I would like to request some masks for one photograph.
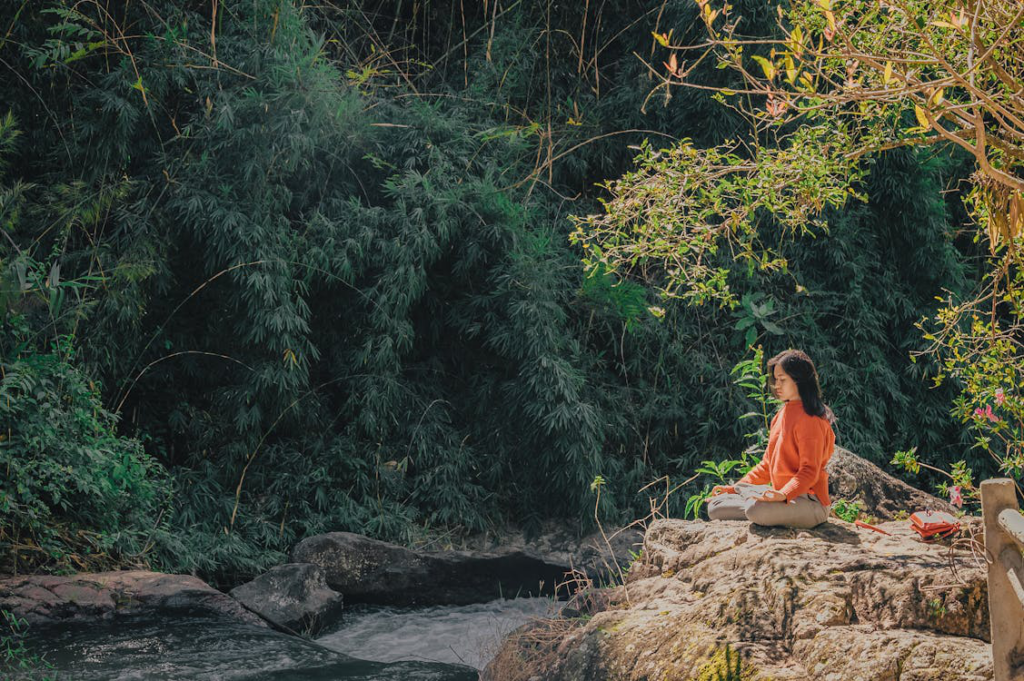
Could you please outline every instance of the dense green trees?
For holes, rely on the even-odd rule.
[[[91,480],[117,460],[133,462],[84,503],[116,514],[80,517],[81,526],[129,538],[101,548],[125,560],[141,560],[230,580],[279,560],[290,545],[305,534],[343,528],[407,542],[429,534],[568,515],[587,523],[594,507],[589,482],[602,475],[601,517],[618,522],[648,512],[640,487],[660,475],[686,476],[701,459],[742,448],[744,393],[731,383],[729,369],[747,354],[747,329],[771,351],[797,344],[819,359],[826,393],[840,418],[840,442],[882,462],[896,449],[916,444],[959,458],[959,432],[948,417],[948,389],[932,391],[905,354],[919,342],[913,322],[931,309],[937,285],[958,287],[971,275],[954,243],[940,189],[957,165],[901,152],[883,157],[872,171],[873,202],[839,214],[831,234],[788,246],[803,293],[786,274],[754,274],[731,265],[731,287],[751,303],[735,310],[687,307],[605,273],[585,279],[567,216],[597,210],[597,182],[627,170],[635,143],[687,136],[717,142],[743,123],[700,94],[645,100],[652,83],[635,52],[648,52],[653,28],[687,36],[697,8],[688,2],[637,2],[601,8],[580,4],[508,3],[464,8],[458,3],[349,3],[308,7],[282,0],[219,3],[213,26],[210,3],[68,3],[6,5],[0,18],[0,81],[20,139],[0,135],[5,323],[0,337],[6,437],[0,455],[24,474],[0,482],[4,527],[24,513],[28,490],[47,484],[29,461],[53,466],[71,448],[77,458],[61,475]],[[67,542],[36,557],[5,533],[2,551],[49,570],[72,566],[80,546]],[[58,500],[47,499],[29,541],[63,521]],[[768,21],[770,11],[748,1],[750,15]]]

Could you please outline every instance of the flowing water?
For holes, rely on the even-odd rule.
[[[551,615],[556,604],[551,599],[529,598],[462,606],[447,606],[419,609],[351,606],[333,631],[312,642],[266,629],[202,615],[144,620],[121,619],[115,622],[41,629],[31,632],[29,647],[53,666],[47,677],[70,681],[475,681],[505,634],[532,617]],[[15,678],[43,678],[27,675]]]
[[[415,609],[373,606],[369,607],[354,606],[346,611],[338,629],[318,639],[318,643],[337,651],[365,659],[386,662],[414,660],[466,665],[481,670],[495,654],[503,638],[512,630],[532,618],[553,616],[560,604],[550,598],[518,598],[461,606],[443,606]]]

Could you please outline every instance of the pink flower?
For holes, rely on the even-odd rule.
[[[979,418],[986,418],[992,422],[997,422],[1001,419],[993,413],[991,405],[987,405],[983,411],[980,407],[975,409],[974,415]]]
[[[1002,388],[998,388],[995,392],[995,401],[997,405],[1002,405],[1005,401],[1005,396],[1004,392]]]
[[[963,506],[963,501],[961,487],[957,485],[949,488],[950,503],[959,508]]]

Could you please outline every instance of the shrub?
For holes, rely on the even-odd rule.
[[[25,342],[25,326],[10,315],[3,334],[0,391],[0,423],[5,424],[0,443],[0,557],[0,570],[14,572],[32,570],[69,571],[145,564],[166,509],[170,491],[163,469],[146,454],[139,440],[118,436],[115,416],[103,407],[98,386],[73,365],[74,353],[71,338],[61,337],[46,354],[32,351]]]

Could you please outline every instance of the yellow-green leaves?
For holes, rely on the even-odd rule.
[[[915,117],[919,125],[916,127],[911,128],[906,131],[909,133],[923,133],[928,131],[930,127],[928,117],[924,109],[919,105],[915,104],[914,109]]]
[[[769,80],[773,80],[776,73],[776,69],[774,64],[766,58],[759,56],[753,56],[752,59],[759,64],[765,77]]]
[[[816,0],[816,3],[824,12],[828,26],[825,32],[825,37],[830,41],[837,27],[835,17],[835,16],[832,10],[832,4],[831,0]]]
[[[912,134],[917,133],[925,133],[930,129],[931,125],[928,114],[924,108],[921,105],[914,103],[914,113],[918,126],[913,127],[908,129],[907,132]],[[941,101],[941,90],[935,94],[939,96],[939,101]],[[930,102],[936,98],[934,94],[930,99]]]
[[[926,128],[930,125],[926,114],[920,106],[915,104],[914,108],[915,110],[915,115],[918,122],[921,126]]]
[[[84,58],[99,49],[107,46],[108,42],[104,40],[89,42],[72,53],[69,57],[64,60],[64,64],[69,64],[80,59]]]
[[[801,28],[797,25],[790,34],[788,45],[789,48],[795,57],[799,58],[802,54],[804,48],[803,45],[803,34]]]
[[[929,22],[930,25],[959,31],[968,25],[968,20],[963,8],[961,7],[958,14],[953,11],[948,12],[948,21],[940,19]]]
[[[783,63],[786,75],[786,80],[790,85],[794,84],[797,76],[797,71],[795,63],[792,57],[787,53],[783,58]]]
[[[720,14],[721,10],[716,10],[711,8],[708,0],[695,0],[700,9],[700,13],[701,17],[710,30],[714,21]],[[727,11],[732,7],[729,5],[725,5],[723,9]]]
[[[852,194],[849,190],[864,174],[858,163],[844,153],[850,141],[841,132],[824,126],[804,126],[788,137],[786,146],[758,148],[753,158],[736,153],[736,141],[698,150],[688,143],[656,151],[645,145],[638,160],[640,171],[613,185],[613,197],[605,203],[606,213],[577,220],[579,238],[604,249],[605,261],[615,270],[628,271],[640,262],[666,262],[663,292],[667,295],[697,303],[705,301],[729,307],[734,301],[726,271],[707,265],[707,259],[726,248],[751,271],[785,270],[786,260],[757,241],[758,216],[770,214],[784,229],[807,234],[823,229],[823,212],[843,205]],[[786,99],[769,97],[769,115],[776,116],[790,106]]]

